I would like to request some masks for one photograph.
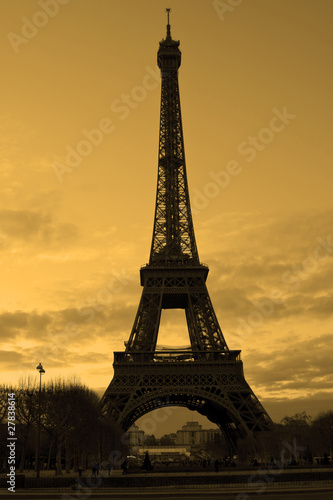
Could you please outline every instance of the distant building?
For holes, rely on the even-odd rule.
[[[196,422],[187,422],[187,425],[182,426],[182,430],[178,430],[177,433],[176,444],[179,445],[191,446],[196,445],[202,445],[212,441],[214,441],[215,437],[221,435],[221,431],[218,429],[202,429],[202,426]]]
[[[190,453],[186,446],[181,447],[181,446],[151,446],[147,447],[139,448],[136,451],[138,458],[142,460],[147,450],[151,459],[158,462],[163,461],[184,460],[190,456]]]
[[[127,433],[129,437],[129,445],[132,446],[143,446],[145,438],[145,434],[144,431],[140,430],[139,427],[134,424],[128,429]]]
[[[137,425],[133,424],[127,432],[129,437],[129,444],[131,447],[140,448],[145,447],[149,450],[155,448],[168,448],[168,455],[170,452],[170,447],[186,447],[187,451],[193,446],[204,445],[215,440],[216,436],[221,436],[221,431],[218,429],[202,429],[202,425],[198,424],[198,422],[187,422],[181,429],[175,433],[168,434],[158,439],[153,436],[145,435],[144,431],[140,430]],[[134,451],[138,452],[138,448]],[[161,452],[156,454],[161,455]]]

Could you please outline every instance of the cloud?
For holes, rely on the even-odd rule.
[[[328,254],[310,271],[302,265],[305,258],[311,257],[318,243],[316,237],[326,238],[329,234],[330,214],[322,214],[322,222],[318,214],[311,219],[320,226],[320,231],[312,227],[307,231],[305,223],[297,226],[299,218],[292,216],[281,221],[270,217],[265,223],[262,215],[255,217],[249,228],[246,218],[238,218],[238,228],[229,228],[231,241],[226,241],[225,250],[211,251],[209,261],[211,269],[207,285],[229,348],[243,348],[245,378],[263,402],[276,399],[288,402],[288,398],[308,402],[315,400],[316,395],[330,392],[332,381],[330,361],[333,356],[333,349],[330,322],[332,316],[333,280],[333,257]],[[59,292],[51,292],[60,298],[54,301],[54,306],[33,310],[4,311],[0,316],[0,324],[3,342],[7,342],[0,354],[7,372],[14,372],[19,365],[22,370],[31,370],[31,359],[48,364],[48,371],[66,370],[83,371],[87,381],[96,378],[95,385],[101,385],[100,380],[111,378],[113,352],[124,348],[123,342],[128,340],[140,299],[141,289],[136,270],[118,271],[116,261],[108,246],[104,262],[111,262],[112,271],[106,275],[101,268],[92,267],[89,275],[81,275],[81,268],[75,278],[59,277]],[[58,223],[51,215],[37,209],[21,211],[2,210],[0,220],[12,240],[38,251],[39,261],[54,261],[58,267],[71,260],[73,256],[96,260],[99,254],[98,244],[106,238],[118,249],[117,232],[106,233],[96,228],[89,247],[82,247],[80,227]],[[186,328],[178,319],[172,323],[172,334],[169,326],[158,340],[159,344],[184,343],[183,338],[188,336]],[[247,320],[254,311],[264,311],[261,322],[245,333],[238,328],[239,318]],[[207,239],[205,243],[209,248],[224,248],[221,235],[208,224],[205,228]],[[320,331],[309,330],[309,319],[323,322]],[[272,302],[274,289],[280,291],[279,300]],[[285,272],[290,272],[293,279],[284,280]],[[303,325],[309,336],[304,340],[302,331]],[[276,231],[281,231],[280,239],[275,237]],[[271,407],[278,413],[278,407],[272,403]],[[291,229],[296,223],[297,229],[294,234]],[[210,239],[216,236],[217,240],[213,245]],[[181,341],[178,332],[184,333]],[[26,236],[30,230],[31,240]]]
[[[310,296],[308,297],[308,301],[306,305],[306,310],[309,314],[317,316],[322,316],[333,317],[333,292],[324,296],[314,298]]]
[[[0,335],[3,341],[9,339],[14,339],[17,333],[27,328],[29,315],[26,312],[18,311],[14,313],[6,312],[0,314]]]
[[[15,350],[0,350],[0,361],[5,371],[11,372],[12,371],[30,372],[35,369],[34,365],[42,358],[43,365],[48,367],[48,370],[53,370],[63,368],[77,370],[77,367],[81,365],[92,366],[100,365],[101,353],[87,352],[78,352],[67,346],[63,345],[60,350],[53,346],[53,354],[52,358],[43,356],[44,351],[35,348],[29,348],[19,347]],[[111,365],[113,353],[105,353],[103,357],[104,362],[108,361]]]
[[[24,358],[23,354],[17,351],[4,350],[0,350],[0,360],[1,364],[5,370],[11,370],[19,366],[22,367],[24,364]]]
[[[123,350],[124,341],[128,339],[135,315],[136,307],[130,304],[122,305],[118,304],[110,305],[97,304],[93,307],[83,309],[71,307],[55,311],[48,311],[41,313],[34,311],[26,312],[18,311],[10,313],[4,311],[0,316],[0,332],[2,343],[8,345],[8,352],[14,349],[28,359],[27,364],[31,364],[31,355],[41,357],[50,364],[56,366],[60,363],[76,364],[83,363],[93,363],[92,354],[96,345],[97,351],[105,357],[108,353],[112,357],[114,349]],[[25,366],[22,361],[21,366]]]
[[[24,241],[33,239],[41,235],[45,237],[48,235],[50,228],[50,216],[36,212],[24,210],[0,210],[0,227],[3,234],[7,237]]]
[[[80,245],[80,241],[81,231],[77,225],[69,223],[60,223],[54,220],[50,214],[39,211],[27,210],[0,210],[0,248],[10,256],[10,252],[14,250],[16,254],[23,254],[26,259],[33,250],[33,257],[40,254],[46,258],[51,254],[62,252],[64,248],[69,248]],[[75,259],[75,255],[70,258]]]
[[[13,341],[19,337],[31,340],[35,340],[43,338],[43,334],[51,322],[51,316],[47,313],[28,312],[20,311],[16,311],[14,312],[4,312],[0,313],[0,337],[3,343],[9,340]]]
[[[246,361],[245,365],[250,373],[249,381],[267,394],[272,394],[281,396],[291,394],[299,391],[303,396],[308,395],[315,394],[319,391],[324,391],[332,388],[333,377],[331,360],[333,356],[333,334],[327,333],[305,340],[298,337],[287,337],[284,343],[280,343],[280,347],[268,350],[248,349],[246,355]]]
[[[298,317],[299,321],[305,321],[309,318],[331,320],[333,312],[332,305],[333,287],[333,241],[331,234],[333,210],[317,212],[307,212],[274,217],[261,214],[250,214],[251,224],[247,223],[249,215],[230,214],[230,218],[223,216],[223,230],[219,231],[222,217],[218,215],[213,221],[207,221],[204,226],[205,241],[204,248],[208,248],[209,256],[207,260],[211,270],[207,284],[212,297],[214,306],[228,328],[238,329],[239,321],[245,322],[248,330],[262,331],[277,322]],[[217,254],[216,248],[221,248]]]
[[[296,213],[275,215],[260,213],[230,213],[220,214],[213,219],[207,220],[199,226],[198,235],[206,254],[205,260],[214,261],[230,272],[239,271],[249,271],[249,277],[253,278],[253,265],[260,270],[260,264],[269,262],[274,271],[274,266],[294,264],[301,264],[302,260],[310,254],[318,244],[317,237],[324,239],[332,233],[333,209],[323,211],[312,212],[306,211]],[[231,260],[236,264],[236,268],[228,266]]]
[[[291,416],[304,411],[313,419],[321,412],[331,411],[333,407],[332,402],[332,392],[323,390],[324,391],[318,391],[310,395],[301,397],[264,397],[259,399],[270,416],[275,422],[279,422],[286,416]]]

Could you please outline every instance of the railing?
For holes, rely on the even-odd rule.
[[[42,498],[39,493],[34,495],[33,489],[49,489],[43,492],[43,497],[55,498],[52,493],[69,498],[80,498],[80,488],[84,487],[86,498],[97,491],[108,489],[118,489],[122,491],[147,490],[156,488],[156,498],[160,489],[167,490],[178,489],[205,490],[209,489],[218,490],[220,494],[226,490],[236,491],[240,488],[252,494],[242,498],[256,498],[258,493],[266,493],[270,489],[277,489],[288,498],[291,490],[296,494],[298,488],[303,495],[309,487],[313,488],[312,497],[316,498],[321,488],[329,489],[325,498],[328,498],[333,485],[331,469],[319,471],[309,469],[305,470],[297,469],[293,471],[288,467],[274,469],[267,467],[256,469],[250,467],[245,470],[236,468],[231,471],[224,467],[220,467],[220,472],[212,474],[213,470],[212,464],[206,468],[194,465],[190,466],[179,465],[175,467],[171,464],[163,469],[157,466],[150,473],[128,469],[129,474],[123,476],[119,470],[112,470],[109,477],[107,471],[103,470],[98,477],[91,476],[91,471],[86,469],[79,480],[78,473],[73,472],[68,476],[54,476],[54,470],[51,475],[38,478],[22,474],[16,476],[16,487],[21,493],[20,498]],[[7,478],[0,477],[0,489],[8,488]],[[165,475],[157,474],[164,471]],[[108,498],[112,497],[109,491]]]
[[[195,269],[206,269],[204,270],[210,269],[208,265],[204,263],[195,263],[191,261],[186,261],[184,262],[180,260],[176,261],[165,261],[161,260],[159,263],[159,261],[155,261],[151,263],[147,263],[143,265],[140,266],[140,270],[146,269],[147,268],[151,269],[158,268],[162,269],[167,268],[175,268],[173,267],[188,269],[190,268]]]
[[[191,363],[207,361],[208,362],[231,362],[240,361],[240,350],[216,351],[206,351],[178,350],[167,350],[151,352],[147,351],[132,352],[114,352],[114,359],[115,363],[138,363],[142,362],[161,363],[181,363],[186,362]]]

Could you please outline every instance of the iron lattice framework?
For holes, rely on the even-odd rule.
[[[238,437],[254,437],[257,432],[269,429],[271,420],[245,380],[239,351],[229,350],[216,317],[206,286],[208,267],[200,264],[194,232],[187,181],[178,80],[178,69],[181,63],[181,54],[178,41],[172,40],[168,18],[167,37],[160,42],[157,59],[162,78],[157,193],[152,242],[149,263],[139,271],[143,290],[134,324],[124,352],[116,352],[114,362],[114,377],[102,399],[103,410],[115,419],[126,430],[141,416],[154,409],[168,405],[184,406],[205,415],[219,426],[231,448],[236,449]],[[170,309],[181,308],[185,311],[191,345],[189,349],[158,350],[156,345],[162,309]]]
[[[150,264],[158,264],[163,265],[174,262],[198,265],[199,261],[191,213],[187,181],[183,137],[178,79],[178,71],[181,61],[181,53],[179,49],[179,43],[171,39],[169,26],[166,40],[161,41],[158,53],[158,64],[162,73],[161,104],[160,121],[158,178],[155,216],[150,260]]]

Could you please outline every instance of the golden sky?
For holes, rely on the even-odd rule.
[[[211,267],[207,285],[229,348],[241,349],[246,379],[274,420],[304,409],[314,417],[320,410],[332,409],[333,298],[332,93],[333,3],[329,0],[244,0],[234,1],[174,0],[170,5],[160,0],[2,0],[1,5],[1,136],[0,229],[1,295],[0,299],[1,381],[16,384],[20,377],[35,376],[37,363],[42,362],[46,370],[44,380],[75,375],[92,388],[104,391],[112,377],[113,351],[124,350],[140,299],[139,268],[149,260],[156,189],[160,90],[160,77],[156,62],[158,43],[165,35],[165,7],[171,7],[171,34],[181,42],[182,62],[179,75],[187,167],[196,236],[201,260]],[[176,346],[189,344],[184,311],[164,311],[158,343]]]

